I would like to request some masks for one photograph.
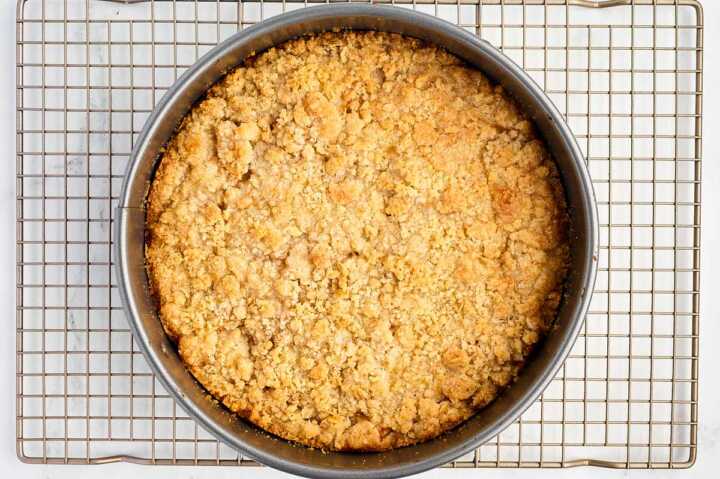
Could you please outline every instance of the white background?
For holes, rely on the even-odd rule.
[[[615,470],[588,468],[557,470],[435,470],[416,477],[431,478],[466,477],[511,478],[587,477],[591,478],[648,477],[658,478],[675,477],[717,477],[720,466],[720,350],[716,343],[720,335],[720,324],[717,320],[720,309],[716,297],[720,289],[720,252],[716,246],[720,236],[720,86],[720,1],[705,0],[704,59],[703,172],[702,258],[700,340],[700,377],[698,457],[696,465],[692,469],[671,471]],[[290,476],[265,468],[175,467],[120,464],[97,466],[46,466],[21,464],[15,454],[15,254],[15,0],[0,0],[0,124],[0,158],[4,158],[4,173],[0,179],[0,232],[0,282],[0,306],[7,328],[0,338],[0,475],[5,477],[50,478],[80,478],[103,476],[108,479],[139,475],[150,478],[205,478],[244,477],[261,478]]]

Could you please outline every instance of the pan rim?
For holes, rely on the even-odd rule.
[[[580,148],[560,113],[536,83],[518,66],[488,43],[450,23],[427,14],[390,6],[359,4],[333,4],[302,9],[276,16],[237,33],[211,50],[184,73],[167,92],[149,117],[134,146],[124,179],[116,215],[114,244],[119,290],[133,335],[155,375],[183,409],[206,429],[219,439],[245,455],[279,470],[308,477],[381,478],[415,474],[448,462],[474,449],[508,427],[532,404],[552,380],[572,348],[581,329],[588,308],[597,270],[599,231],[593,188]],[[533,382],[529,392],[490,427],[481,430],[467,441],[411,463],[370,469],[343,469],[299,463],[280,458],[271,451],[255,447],[232,434],[220,424],[194,405],[165,368],[139,319],[141,313],[130,292],[131,275],[128,261],[127,240],[129,233],[129,210],[143,209],[143,204],[132,204],[133,189],[138,188],[137,181],[141,160],[151,144],[159,123],[182,97],[187,86],[197,81],[215,62],[219,62],[240,42],[246,42],[265,36],[287,25],[349,16],[380,18],[414,23],[428,29],[441,31],[467,47],[478,50],[521,82],[535,101],[549,117],[574,161],[574,173],[582,187],[583,208],[586,214],[587,255],[581,281],[581,299],[575,309],[574,319],[565,334],[565,341],[554,353],[552,361]]]

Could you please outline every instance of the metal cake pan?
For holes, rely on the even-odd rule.
[[[592,186],[582,153],[561,115],[543,92],[522,69],[488,43],[443,20],[409,10],[388,6],[344,4],[312,7],[277,16],[249,28],[224,41],[200,59],[177,80],[154,110],[136,141],[124,181],[115,218],[115,259],[119,289],[134,337],[157,377],[182,408],[210,433],[242,454],[269,466],[297,475],[325,478],[386,478],[410,475],[444,464],[472,450],[492,438],[512,423],[535,401],[552,379],[570,351],[582,325],[588,307],[596,273],[598,252],[598,221]],[[144,202],[159,159],[159,154],[185,115],[209,87],[249,56],[301,35],[334,29],[377,30],[404,34],[437,44],[464,60],[504,87],[531,116],[557,162],[570,210],[572,255],[570,274],[554,330],[539,343],[517,380],[493,402],[466,422],[436,439],[416,445],[380,453],[330,453],[297,445],[271,435],[233,414],[214,401],[186,369],[162,327],[149,287],[144,260],[145,220]]]

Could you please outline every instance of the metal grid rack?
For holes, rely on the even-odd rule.
[[[598,281],[584,329],[564,367],[540,399],[518,421],[492,441],[449,465],[459,467],[555,467],[581,465],[634,468],[674,468],[692,466],[696,456],[697,414],[702,58],[702,9],[694,0],[611,0],[603,3],[577,0],[397,0],[397,5],[438,15],[489,40],[526,69],[564,113],[586,155],[596,191],[601,222],[601,254]],[[131,338],[116,289],[111,252],[112,211],[134,139],[154,105],[182,71],[222,39],[251,24],[284,11],[309,6],[314,2],[195,1],[111,2],[96,0],[19,0],[17,18],[17,454],[25,462],[82,464],[124,461],[152,464],[255,464],[216,441],[182,412],[156,381]]]

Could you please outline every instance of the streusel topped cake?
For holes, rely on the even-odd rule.
[[[529,121],[508,96],[483,75],[437,47],[394,34],[343,32],[300,38],[256,56],[231,72],[191,111],[165,150],[147,201],[147,266],[165,330],[177,343],[181,357],[197,380],[226,407],[278,436],[327,450],[381,450],[421,442],[453,427],[493,400],[516,376],[533,345],[544,335],[556,315],[568,262],[566,205],[556,166]]]

